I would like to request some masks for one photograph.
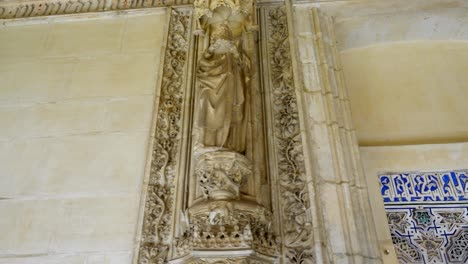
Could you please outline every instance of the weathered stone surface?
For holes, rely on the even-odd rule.
[[[166,16],[164,12],[156,11],[142,16],[121,15],[108,20],[96,19],[81,19],[65,22],[52,19],[51,24],[17,25],[2,25],[0,29],[0,48],[1,52],[0,73],[0,117],[1,126],[0,141],[0,226],[2,233],[0,240],[0,263],[89,264],[117,264],[130,263],[133,252],[141,189],[153,109],[159,58],[163,34],[154,36],[151,32],[160,32],[164,25]],[[135,33],[134,23],[143,23],[148,34]]]

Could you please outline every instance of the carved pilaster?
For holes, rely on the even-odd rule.
[[[296,6],[292,11],[295,15],[294,32],[297,56],[293,64],[296,68],[295,76],[298,81],[298,103],[301,123],[304,127],[302,134],[304,139],[306,164],[313,165],[307,168],[311,176],[306,180],[310,188],[309,197],[315,209],[316,220],[313,224],[315,245],[322,245],[314,251],[322,254],[319,263],[381,263],[382,260],[377,247],[375,231],[367,193],[367,188],[360,162],[358,144],[351,118],[351,113],[338,51],[336,46],[337,40],[335,35],[333,18],[325,13],[319,8],[302,7]]]
[[[276,165],[274,169],[279,193],[277,197],[279,212],[277,216],[281,226],[282,256],[283,263],[315,263],[313,251],[312,219],[310,215],[310,206],[309,193],[303,155],[301,132],[293,73],[289,40],[288,24],[285,7],[280,7],[263,8],[262,19],[266,22],[262,31],[262,35],[266,40],[263,56],[267,58],[267,62],[264,66],[267,70],[265,83],[269,83],[271,125],[273,130],[271,134],[270,143],[273,149],[274,160],[272,164]]]
[[[140,246],[138,263],[144,264],[165,263],[172,240],[171,234],[174,214],[175,184],[177,175],[177,156],[180,151],[181,121],[184,93],[184,70],[186,66],[191,18],[190,12],[179,10],[171,10],[169,33],[165,55],[159,105],[154,138],[154,146],[151,163],[151,168],[146,198],[143,228]]]

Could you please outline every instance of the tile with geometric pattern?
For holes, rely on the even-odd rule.
[[[422,173],[418,172],[404,173],[387,173],[379,176],[381,193],[383,197],[392,240],[400,263],[411,264],[434,264],[443,263],[464,264],[468,263],[468,171],[449,171],[447,172],[436,172]]]

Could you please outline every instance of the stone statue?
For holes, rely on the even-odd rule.
[[[246,54],[243,52],[240,39],[234,39],[229,23],[222,23],[211,26],[211,36],[210,45],[204,52],[199,62],[197,72],[198,87],[197,104],[196,108],[198,117],[196,123],[199,135],[198,144],[204,147],[218,147],[243,154],[246,150],[246,142],[249,118],[250,118],[250,98],[249,94],[250,80],[250,61]]]
[[[255,61],[255,44],[251,30],[255,28],[252,22],[256,9],[252,0],[196,0],[194,4],[199,30],[203,37],[197,39],[198,43],[204,45],[204,50],[200,53],[196,73],[194,127],[193,135],[194,139],[189,181],[189,193],[187,197],[187,216],[189,224],[184,233],[180,234],[174,247],[172,264],[193,263],[257,263],[268,264],[275,263],[278,247],[272,230],[268,228],[272,223],[271,215],[258,198],[255,185],[260,182],[263,156],[257,153],[264,149],[253,151],[254,141],[264,139],[258,133],[260,125],[254,126],[252,120],[259,121],[259,110],[261,106],[254,103],[259,101],[257,84],[251,80],[253,75],[251,59]]]

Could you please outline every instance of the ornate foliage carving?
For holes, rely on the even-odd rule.
[[[243,155],[229,151],[216,151],[205,153],[198,158],[195,174],[200,183],[206,198],[219,199],[226,199],[239,198],[239,189],[245,180],[253,175],[252,168],[252,162]]]
[[[17,1],[10,3],[0,4],[0,19],[32,17],[69,14],[94,12],[98,12],[124,10],[142,8],[160,7],[174,5],[183,5],[190,4],[192,0],[52,0],[40,0],[38,1]]]
[[[193,250],[225,250],[246,249],[253,249],[258,253],[273,256],[277,254],[277,243],[270,227],[271,219],[271,215],[263,208],[257,205],[251,208],[243,208],[242,201],[235,204],[232,202],[221,201],[211,203],[205,211],[201,212],[197,212],[191,216],[191,224],[184,236],[178,239],[176,245],[176,255],[181,256],[185,255]]]
[[[170,231],[174,208],[174,195],[175,190],[174,181],[176,174],[176,157],[179,149],[181,122],[181,116],[183,96],[183,73],[187,58],[189,29],[190,25],[190,14],[186,11],[180,11],[172,10],[169,30],[168,45],[166,50],[158,113],[150,175],[145,208],[145,212],[139,257],[139,263],[164,263],[171,242]]]
[[[192,264],[264,264],[269,263],[263,261],[244,258],[219,258],[216,258],[212,259],[203,259],[196,261],[190,263]]]
[[[298,113],[297,101],[294,88],[286,12],[284,7],[279,7],[268,10],[268,46],[270,70],[272,86],[272,102],[276,148],[278,163],[278,171],[280,183],[281,197],[280,202],[283,227],[283,239],[286,250],[285,254],[287,263],[312,263],[314,259],[311,248],[312,240],[312,225],[310,217],[307,212],[310,206],[303,157],[302,143]]]

